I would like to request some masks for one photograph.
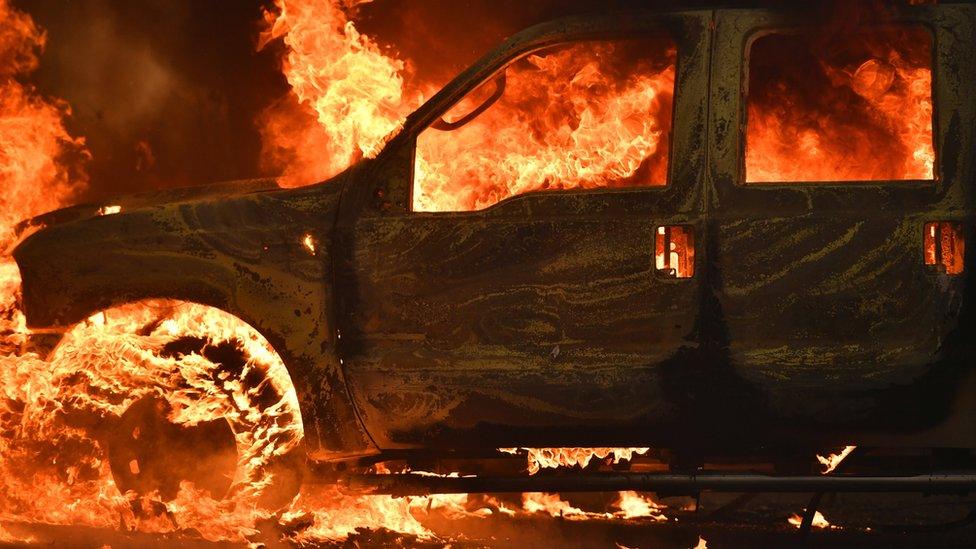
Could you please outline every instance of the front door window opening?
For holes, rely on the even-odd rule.
[[[481,210],[512,196],[537,191],[666,185],[667,178],[677,46],[669,36],[663,35],[638,39],[586,41],[557,46],[523,56],[507,66],[502,73],[469,94],[418,137],[414,174],[413,211],[429,212]]]

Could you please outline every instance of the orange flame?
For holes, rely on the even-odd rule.
[[[629,519],[634,518],[649,518],[655,521],[666,521],[667,519],[662,510],[667,507],[650,498],[634,491],[621,491],[614,505],[618,507],[620,511],[617,515],[623,518]]]
[[[665,184],[676,51],[670,44],[654,61],[664,66],[658,68],[646,59],[631,61],[626,41],[608,42],[583,42],[532,55],[506,69],[504,91],[499,101],[465,126],[453,131],[425,130],[417,143],[416,180],[413,208],[417,211],[465,211],[485,208],[505,198],[536,190]],[[627,64],[623,71],[616,64]]]
[[[811,525],[815,528],[826,529],[836,529],[840,527],[832,525],[829,522],[820,511],[815,511]],[[793,514],[788,519],[788,523],[799,529],[802,524],[802,517],[797,514]]]
[[[285,186],[308,184],[334,175],[361,158],[376,155],[391,133],[399,129],[405,116],[419,105],[424,98],[418,94],[408,98],[404,89],[403,62],[383,54],[375,42],[358,31],[337,0],[275,0],[277,13],[265,12],[267,27],[260,40],[260,48],[275,39],[282,39],[288,51],[281,67],[291,87],[291,93],[261,116],[265,161],[272,166],[285,169],[281,182]],[[350,9],[364,0],[353,0],[344,4]]]
[[[0,0],[0,182],[0,253],[13,242],[14,225],[23,219],[63,206],[85,185],[87,180],[79,168],[86,155],[83,139],[70,136],[64,125],[64,118],[71,114],[65,102],[43,99],[34,89],[16,80],[34,71],[38,63],[38,54],[45,44],[45,36],[27,15],[12,8],[6,0]]]
[[[192,527],[215,539],[238,539],[248,531],[258,513],[255,501],[269,474],[264,468],[270,461],[296,447],[302,435],[297,399],[281,360],[253,329],[225,312],[197,305],[162,302],[144,302],[113,309],[97,315],[68,332],[46,361],[35,354],[0,357],[3,374],[4,403],[12,407],[3,414],[5,432],[14,434],[0,439],[4,447],[2,463],[4,483],[0,508],[7,513],[49,523],[115,527],[121,521],[147,531],[174,530],[174,520],[181,527]],[[131,496],[122,495],[115,485],[105,455],[105,428],[117,420],[131,403],[148,394],[161,394],[173,407],[170,420],[177,424],[190,425],[224,417],[233,425],[239,457],[230,500],[239,506],[239,513],[210,513],[219,503],[192,486],[184,485],[176,499],[166,504],[170,518],[145,521],[131,511]],[[201,354],[172,355],[165,352],[166,345],[182,338],[207,340],[209,346],[229,342],[248,358],[238,375],[217,377],[219,366]],[[261,395],[276,394],[277,401],[257,407],[245,379],[264,379]],[[57,456],[52,462],[37,463],[38,454]]]
[[[845,181],[933,179],[935,158],[932,134],[931,36],[920,26],[861,30],[840,40],[829,34],[815,36],[772,34],[759,38],[751,48],[746,139],[746,175],[749,182]]]
[[[623,461],[631,460],[635,454],[642,455],[648,452],[651,448],[576,448],[565,447],[561,448],[498,448],[499,451],[511,454],[526,452],[528,473],[532,476],[544,468],[575,467],[585,468],[593,458],[602,460],[612,456],[612,462],[616,464]]]
[[[588,513],[576,507],[561,499],[558,494],[544,493],[525,493],[523,496],[523,508],[530,513],[546,513],[554,517],[571,518],[586,518]]]
[[[848,455],[856,449],[856,446],[852,445],[848,445],[839,453],[832,453],[826,457],[818,455],[816,457],[819,463],[825,467],[821,474],[827,474],[835,470]]]

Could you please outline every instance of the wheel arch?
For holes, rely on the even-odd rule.
[[[147,299],[172,299],[214,307],[241,319],[261,334],[280,355],[296,388],[305,430],[305,446],[313,459],[337,459],[375,453],[375,447],[361,424],[350,397],[336,347],[333,298],[331,290],[331,235],[340,193],[323,185],[300,190],[250,194],[226,199],[176,203],[54,225],[29,236],[14,252],[22,277],[22,304],[29,327],[49,332],[61,332],[99,311]]]

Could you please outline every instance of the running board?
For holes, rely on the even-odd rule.
[[[962,493],[976,492],[976,474],[941,474],[910,476],[777,476],[746,474],[726,474],[708,473],[698,474],[606,473],[494,477],[490,476],[452,477],[427,474],[404,473],[400,474],[371,474],[353,475],[346,478],[346,485],[354,491],[401,496],[414,495],[465,493],[534,492],[590,492],[631,490],[679,494],[692,494],[703,491],[722,492],[875,492]]]

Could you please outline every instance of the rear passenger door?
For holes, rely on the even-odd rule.
[[[728,328],[728,357],[738,375],[761,390],[761,408],[782,419],[841,425],[904,427],[929,421],[946,406],[953,378],[938,374],[962,366],[948,363],[952,346],[959,342],[963,292],[968,275],[963,266],[963,242],[971,224],[973,169],[973,6],[925,4],[874,15],[878,20],[818,22],[816,14],[737,10],[718,11],[712,67],[712,210],[722,323]],[[895,387],[910,387],[897,407],[886,407]],[[927,402],[918,399],[935,382],[945,393]]]
[[[436,121],[409,126],[376,163],[374,202],[338,228],[345,257],[336,266],[343,330],[343,359],[349,384],[366,427],[382,449],[435,444],[492,448],[499,446],[602,445],[649,437],[648,422],[664,422],[670,411],[662,395],[660,369],[685,347],[695,347],[694,326],[698,311],[702,236],[704,144],[699,135],[706,118],[708,29],[709,13],[581,20],[537,29],[490,54],[477,77],[463,76],[432,101],[454,97],[435,110]]]

